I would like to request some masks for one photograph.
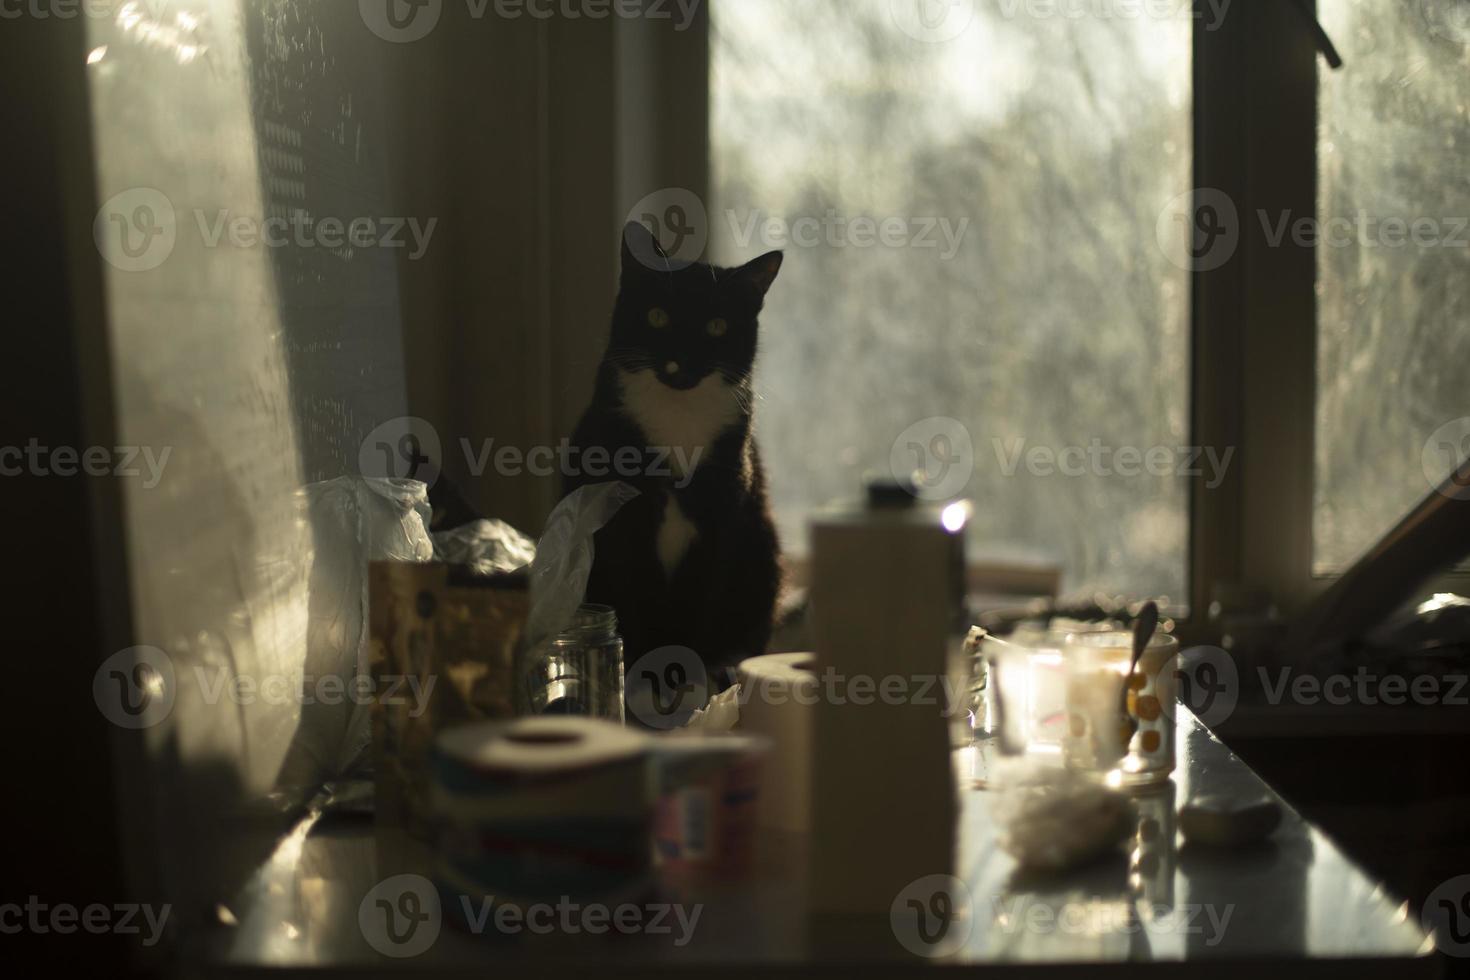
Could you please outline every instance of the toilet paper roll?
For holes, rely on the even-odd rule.
[[[534,717],[503,723],[478,724],[448,730],[437,738],[431,758],[431,808],[438,830],[436,873],[444,890],[454,895],[495,896],[497,902],[546,902],[566,896],[581,901],[622,899],[640,893],[651,881],[651,837],[655,787],[649,738],[601,719]]]
[[[692,732],[656,738],[655,758],[659,769],[660,796],[655,817],[656,858],[661,867],[712,872],[718,875],[735,876],[748,871],[752,860],[765,761],[773,742],[762,734],[722,732],[707,734]]]
[[[768,756],[756,818],[760,827],[806,833],[810,824],[812,713],[818,698],[818,680],[812,668],[816,657],[810,653],[785,653],[750,658],[737,665],[742,700],[738,730],[767,736],[775,743]]]

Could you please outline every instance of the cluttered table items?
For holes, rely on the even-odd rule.
[[[1407,904],[1387,894],[1281,800],[1187,711],[1181,708],[1176,724],[1178,764],[1171,778],[1153,792],[1135,795],[1136,815],[1119,852],[1080,868],[1048,875],[1023,872],[997,841],[996,796],[968,778],[980,761],[975,746],[954,753],[961,789],[956,882],[918,880],[881,918],[830,920],[809,915],[806,836],[795,832],[762,831],[751,866],[741,875],[701,876],[664,864],[648,888],[606,908],[554,902],[521,918],[502,915],[492,896],[458,897],[433,885],[430,849],[367,818],[336,812],[329,799],[288,836],[235,902],[218,910],[220,926],[207,945],[211,968],[232,972],[285,968],[465,973],[521,969],[649,975],[690,969],[744,974],[757,965],[845,975],[855,966],[897,973],[930,963],[952,968],[1045,965],[1047,973],[1095,969],[1097,964],[1151,964],[1192,977],[1255,963],[1289,969],[1295,974],[1434,976],[1432,945]],[[1265,843],[1230,849],[1183,842],[1176,813],[1205,794],[1242,799],[1269,797],[1280,806],[1281,820]]]

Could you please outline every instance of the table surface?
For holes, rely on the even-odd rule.
[[[649,974],[701,966],[715,972],[746,973],[757,964],[836,974],[849,964],[905,969],[928,961],[953,966],[1026,966],[1028,974],[1073,973],[1085,964],[1184,966],[1192,976],[1238,971],[1242,960],[1261,961],[1303,973],[1437,976],[1431,943],[1405,902],[1386,893],[1285,803],[1283,821],[1269,843],[1245,850],[1211,850],[1181,843],[1174,824],[1177,805],[1204,791],[1244,796],[1272,792],[1198,721],[1181,708],[1178,724],[1179,766],[1163,791],[1135,797],[1138,815],[1134,836],[1117,856],[1077,871],[1042,880],[1024,876],[997,845],[989,792],[963,782],[959,874],[969,891],[970,907],[943,940],[922,949],[946,955],[929,961],[902,945],[889,918],[814,923],[805,913],[803,839],[792,835],[766,835],[751,874],[737,881],[662,879],[660,900],[701,909],[690,941],[678,945],[679,928],[662,935],[527,935],[471,934],[445,920],[429,948],[411,958],[390,958],[374,950],[358,922],[368,892],[391,875],[423,873],[429,856],[397,834],[373,827],[370,819],[307,818],[281,844],[228,911],[203,948],[214,969],[251,972],[257,967],[318,969],[457,972],[533,965],[582,972]],[[974,750],[960,750],[955,763],[961,772],[974,763]]]

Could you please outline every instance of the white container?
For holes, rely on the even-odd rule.
[[[968,505],[941,507],[901,498],[887,506],[862,505],[828,512],[812,521],[811,609],[819,699],[814,711],[811,810],[812,911],[821,914],[886,914],[900,892],[919,877],[954,873],[957,802],[948,713],[962,709],[964,696],[957,615],[963,580],[963,535]]]

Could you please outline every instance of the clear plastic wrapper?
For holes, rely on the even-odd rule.
[[[549,517],[531,566],[531,592],[532,606],[527,631],[529,647],[534,650],[548,642],[566,628],[582,603],[594,556],[593,535],[613,518],[623,505],[638,495],[636,488],[619,482],[586,485],[572,492],[559,503]]]
[[[303,674],[310,684],[329,676],[344,678],[343,691],[353,691],[356,677],[368,672],[368,561],[428,562],[434,554],[428,530],[430,511],[425,483],[413,480],[343,477],[306,486],[303,490],[313,532],[313,555],[309,583],[307,658]],[[333,778],[348,773],[365,752],[371,737],[369,705],[346,695],[339,698],[304,699],[298,728],[282,771],[283,782],[308,782],[320,773]]]

